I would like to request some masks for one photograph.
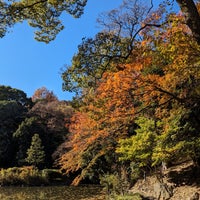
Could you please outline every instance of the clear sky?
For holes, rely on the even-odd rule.
[[[84,14],[80,19],[75,19],[69,15],[64,15],[63,20],[63,24],[65,25],[65,29],[60,33],[54,41],[49,44],[38,42],[34,40],[34,30],[25,23],[16,25],[4,38],[0,39],[0,85],[4,85],[19,89],[25,92],[30,97],[32,96],[35,90],[44,86],[51,91],[61,100],[70,100],[73,94],[62,91],[62,81],[60,73],[65,64],[70,65],[72,57],[77,51],[77,47],[81,42],[83,37],[93,37],[98,31],[96,20],[99,14],[104,11],[108,11],[117,7],[122,3],[122,0],[88,0],[88,1]]]

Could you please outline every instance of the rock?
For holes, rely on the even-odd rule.
[[[157,199],[160,200],[166,200],[170,199],[171,196],[172,198],[173,193],[173,189],[170,187],[165,183],[158,182],[154,184],[154,191]]]
[[[197,192],[193,193],[195,194],[188,200],[199,200],[199,193]]]

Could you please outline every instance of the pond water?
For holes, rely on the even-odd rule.
[[[105,198],[102,194],[102,188],[95,186],[88,185],[86,186],[80,186],[76,187],[68,186],[61,186],[41,187],[1,187],[0,190],[0,200],[104,200]]]

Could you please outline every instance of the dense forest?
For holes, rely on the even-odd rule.
[[[63,90],[75,92],[76,96],[71,102],[59,101],[53,93],[44,88],[38,89],[30,100],[23,91],[4,86],[0,86],[0,110],[1,114],[0,135],[0,166],[4,168],[19,166],[33,165],[41,169],[48,168],[56,168],[61,170],[63,174],[67,175],[72,179],[71,184],[77,185],[84,181],[103,184],[114,179],[119,180],[122,190],[131,186],[140,176],[157,170],[163,162],[171,165],[183,160],[192,160],[195,166],[200,166],[200,64],[200,2],[191,0],[163,1],[156,7],[151,0],[145,4],[138,0],[125,1],[120,8],[102,14],[97,21],[103,28],[94,38],[84,38],[72,60],[72,64],[62,72]],[[8,11],[13,9],[18,21],[31,18],[31,25],[37,27],[39,19],[32,19],[35,15],[28,16],[28,10],[35,6],[35,11],[45,9],[46,1],[39,1],[31,6],[23,5],[26,12],[20,17],[22,6],[20,1],[13,4],[8,5]],[[49,12],[61,12],[63,8],[58,1],[49,1],[51,6],[59,10],[51,8]],[[75,8],[73,14],[78,15],[83,13],[81,7],[85,3],[80,1],[72,1],[77,3],[78,12]],[[38,38],[47,42],[52,39],[40,31]],[[44,28],[46,24],[41,24],[41,31],[51,31]],[[51,22],[55,24],[57,18],[53,18]],[[4,34],[9,24],[5,24]],[[57,34],[57,29],[54,29],[54,34]],[[179,6],[181,11],[177,12]]]
[[[0,128],[1,132],[0,159],[0,167],[5,168],[16,166],[20,167],[27,165],[33,165],[42,169],[52,167],[54,161],[52,154],[56,151],[57,147],[65,141],[68,130],[66,125],[72,115],[73,111],[72,107],[65,101],[59,101],[55,95],[44,87],[36,90],[32,98],[28,98],[23,91],[6,86],[0,86],[0,103],[1,121]]]

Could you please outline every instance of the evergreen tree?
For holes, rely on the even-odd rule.
[[[30,147],[27,151],[27,156],[26,160],[28,163],[33,165],[37,167],[41,167],[41,166],[45,161],[45,156],[44,147],[42,146],[42,142],[39,136],[39,134],[34,134],[32,138],[31,146]]]

